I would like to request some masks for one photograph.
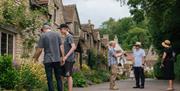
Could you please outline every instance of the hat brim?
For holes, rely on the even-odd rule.
[[[170,46],[166,44],[163,42],[162,41],[162,46],[166,48],[170,47]]]
[[[134,44],[134,46],[142,46],[139,44]]]

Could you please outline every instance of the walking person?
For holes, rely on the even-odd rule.
[[[132,88],[139,88],[144,89],[145,80],[144,71],[145,57],[145,52],[141,47],[141,42],[136,42],[136,43],[133,48],[133,54],[134,60],[133,64],[134,62],[133,66],[135,78],[136,84],[136,86]],[[141,84],[140,82],[141,80]]]
[[[164,48],[162,59],[163,61],[162,60],[162,65],[161,65],[163,69],[164,73],[164,79],[167,80],[168,80],[168,81],[169,87],[168,85],[167,91],[171,91],[174,90],[174,86],[173,85],[175,77],[174,68],[174,62],[175,60],[174,59],[175,55],[172,48],[171,43],[169,40],[164,40],[166,41],[162,42],[162,45]]]
[[[60,54],[61,56],[60,52],[62,49],[62,45],[60,36],[58,32],[55,32],[51,31],[51,29],[50,25],[46,24],[42,26],[41,32],[43,32],[43,33],[40,37],[36,51],[34,56],[32,57],[36,60],[34,61],[38,61],[38,59],[43,49],[44,51],[44,59],[43,63],[45,68],[46,77],[47,77],[48,90],[51,91],[55,91],[53,84],[53,70],[54,72],[57,83],[57,90],[59,91],[63,91],[62,86],[61,73],[60,62],[63,60],[60,60]]]
[[[65,39],[63,45],[64,43],[63,47],[64,45],[64,54],[62,62],[63,76],[67,78],[68,82],[68,91],[72,91],[73,84],[72,73],[73,65],[75,61],[74,58],[75,58],[75,54],[74,52],[76,48],[73,37],[69,32],[69,28],[68,25],[64,24],[61,24],[58,28],[63,35],[65,35]]]
[[[111,73],[110,80],[110,90],[116,90],[120,89],[117,87],[115,82],[116,80],[118,68],[117,65],[118,67],[117,57],[123,56],[122,55],[122,53],[116,53],[115,49],[114,49],[116,46],[116,42],[115,41],[111,41],[109,44],[108,55],[108,64],[110,68]]]

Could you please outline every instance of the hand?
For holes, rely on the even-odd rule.
[[[65,63],[65,61],[61,60],[60,63],[60,64],[62,67]]]
[[[32,58],[32,61],[36,63],[37,61],[38,63],[38,59],[36,58]]]
[[[63,58],[64,63],[67,59],[66,55],[64,58],[63,56]]]
[[[164,66],[164,64],[162,64],[161,63],[160,68],[163,68]]]

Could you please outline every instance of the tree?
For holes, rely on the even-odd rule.
[[[128,0],[128,3],[127,3],[131,8],[131,10],[130,11],[133,16],[133,18],[137,23],[142,21],[146,18],[144,18],[145,16],[148,20],[148,25],[149,23],[148,30],[149,30],[151,34],[153,39],[153,43],[158,50],[161,51],[162,51],[162,49],[161,42],[166,39],[167,39],[171,40],[174,48],[177,53],[180,53],[180,34],[179,30],[180,26],[180,11],[179,13],[180,5],[180,1],[178,0]]]
[[[151,44],[151,36],[148,30],[147,29],[147,21],[145,20],[137,24],[131,17],[125,17],[127,18],[123,18],[118,20],[117,21],[111,18],[107,21],[106,21],[103,23],[101,31],[100,30],[101,35],[104,34],[109,34],[110,38],[110,40],[113,40],[115,35],[117,36],[119,41],[118,42],[122,45],[124,49],[129,50],[131,50],[132,47],[135,42],[138,41],[142,42],[144,47],[147,49]]]

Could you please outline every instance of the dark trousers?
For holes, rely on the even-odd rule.
[[[51,63],[46,63],[44,64],[45,68],[46,75],[48,83],[48,87],[49,91],[56,91],[54,90],[53,81],[53,70],[54,72],[57,84],[57,87],[58,91],[63,91],[62,84],[61,75],[61,71],[60,62],[53,62]]]
[[[144,73],[144,69],[141,67],[134,67],[134,71],[136,83],[136,86],[139,87],[141,86],[144,87],[145,79]],[[141,79],[141,83],[140,85],[140,81]]]

